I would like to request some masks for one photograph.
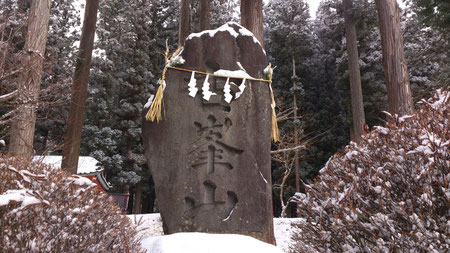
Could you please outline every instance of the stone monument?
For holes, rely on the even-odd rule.
[[[228,23],[215,30],[211,30],[189,35],[177,60],[179,69],[168,68],[165,77],[165,88],[163,98],[163,118],[159,123],[143,120],[143,138],[146,156],[155,184],[156,194],[166,234],[181,232],[197,232],[245,234],[275,245],[273,226],[273,218],[271,188],[270,126],[271,112],[270,88],[267,82],[249,80],[242,77],[264,78],[263,72],[268,64],[264,50],[250,31],[235,23]],[[199,72],[228,76],[231,78],[203,74]]]

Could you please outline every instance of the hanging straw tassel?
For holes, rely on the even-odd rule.
[[[269,85],[271,96],[271,106],[272,110],[271,125],[271,137],[272,141],[277,142],[279,141],[280,137],[278,125],[277,121],[277,117],[275,108],[276,106],[274,98],[274,96],[272,88],[271,83]]]
[[[277,120],[276,109],[275,111],[276,105],[274,95],[272,87],[272,83],[273,69],[275,69],[271,67],[271,63],[269,63],[267,76],[270,81],[269,84],[270,93],[271,97],[271,106],[272,110],[271,123],[271,137],[272,141],[277,142],[279,141],[280,137],[278,125]]]
[[[160,82],[160,86],[159,86],[151,105],[145,117],[147,121],[148,120],[153,122],[156,119],[157,124],[162,118],[162,105],[163,93],[166,85],[165,81],[165,77],[167,70],[169,66],[169,49],[167,39],[166,42],[166,50],[164,54],[163,55],[165,59],[165,66],[163,70],[162,77]],[[177,54],[181,48],[179,48],[175,53]],[[172,56],[173,59],[176,56]]]
[[[161,120],[162,116],[162,106],[163,92],[165,88],[166,84],[165,83],[165,75],[167,70],[166,66],[163,71],[163,72],[160,84],[150,107],[146,115],[146,120],[152,121],[152,122],[156,120],[157,123]]]

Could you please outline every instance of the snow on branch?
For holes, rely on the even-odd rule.
[[[388,252],[392,251],[413,252],[448,252],[450,245],[448,238],[449,225],[450,169],[450,132],[448,126],[450,111],[450,92],[438,89],[432,99],[422,100],[416,113],[407,116],[391,115],[388,124],[382,127],[377,127],[371,132],[363,136],[359,143],[352,142],[340,152],[331,158],[320,172],[313,184],[305,185],[305,192],[296,194],[294,198],[298,205],[299,216],[307,220],[306,224],[299,224],[299,232],[296,236],[298,252],[308,252],[305,245],[319,252]]]
[[[31,191],[27,189],[21,189],[19,190],[9,190],[5,192],[6,193],[0,195],[0,206],[4,206],[9,204],[11,202],[17,202],[21,203],[21,207],[24,207],[29,205],[38,204],[42,201],[35,197]]]
[[[8,101],[12,99],[18,95],[18,90],[15,90],[11,92],[4,95],[1,95],[0,98],[0,103]]]

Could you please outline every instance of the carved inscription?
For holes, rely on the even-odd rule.
[[[197,127],[198,137],[193,146],[193,150],[189,153],[191,158],[190,167],[194,172],[198,174],[198,178],[201,180],[200,184],[202,195],[197,204],[191,196],[185,197],[186,208],[187,212],[194,216],[203,209],[212,210],[224,220],[227,220],[231,215],[233,210],[238,202],[238,198],[235,192],[230,190],[223,190],[226,185],[216,185],[216,181],[223,181],[223,178],[217,177],[229,177],[233,166],[231,157],[242,154],[243,150],[227,144],[222,141],[222,132],[232,125],[232,120],[226,117],[222,122],[218,122],[214,115],[209,115],[205,122],[194,122],[194,125]]]

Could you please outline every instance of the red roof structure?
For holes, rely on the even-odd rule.
[[[99,191],[107,194],[112,197],[114,201],[122,210],[126,211],[128,204],[129,194],[125,193],[107,193],[113,187],[106,179],[104,173],[104,168],[101,166],[99,161],[92,157],[86,156],[79,156],[77,172],[78,176],[86,177],[96,184]],[[48,156],[34,156],[33,159],[35,161],[40,161],[47,164],[56,169],[60,169],[61,167],[62,156],[56,156],[50,155]]]

